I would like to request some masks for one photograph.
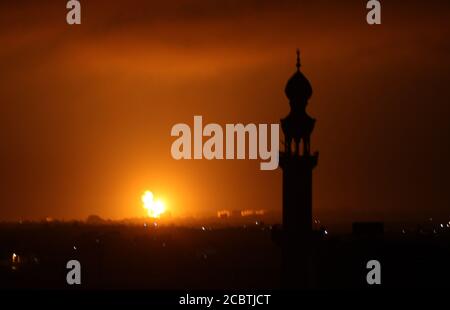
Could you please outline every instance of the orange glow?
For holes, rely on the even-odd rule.
[[[90,214],[113,220],[172,215],[172,222],[214,216],[238,223],[242,210],[255,209],[246,219],[263,215],[278,223],[282,220],[282,170],[262,174],[252,160],[216,161],[175,161],[171,155],[171,128],[176,123],[191,123],[193,115],[202,115],[205,124],[273,124],[285,117],[291,108],[283,89],[296,69],[296,47],[301,49],[301,69],[313,86],[313,95],[306,109],[318,121],[311,142],[312,149],[323,154],[313,182],[314,215],[327,222],[349,223],[372,218],[389,221],[420,220],[426,216],[448,215],[449,194],[442,190],[444,173],[450,169],[450,162],[443,160],[449,152],[450,124],[446,118],[450,111],[447,86],[450,82],[447,31],[450,27],[449,11],[450,1],[437,1],[433,4],[414,0],[406,11],[401,2],[389,3],[389,22],[381,26],[369,27],[365,21],[365,8],[355,1],[300,1],[238,1],[137,1],[91,1],[88,8],[90,18],[82,19],[82,26],[68,27],[64,20],[66,9],[54,1],[0,1],[0,22],[7,26],[0,31],[0,127],[2,146],[0,154],[1,171],[0,205],[0,221],[85,219]],[[162,199],[165,212],[157,215],[139,201],[145,190],[154,191],[155,200]],[[411,132],[419,132],[432,152],[408,152],[417,139]],[[411,22],[411,16],[420,16],[420,23]],[[432,95],[434,103],[423,105]],[[383,188],[376,190],[373,184],[382,184]],[[414,165],[425,161],[433,165]]]
[[[165,206],[162,200],[159,199],[155,201],[154,198],[153,193],[150,191],[145,191],[141,198],[143,205],[144,209],[146,209],[148,213],[148,216],[152,218],[159,218],[166,210]]]
[[[227,218],[231,216],[231,212],[227,210],[222,210],[217,212],[217,217],[220,218]]]

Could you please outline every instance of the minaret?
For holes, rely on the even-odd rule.
[[[280,165],[283,171],[283,231],[290,236],[294,238],[304,238],[310,236],[312,231],[312,170],[317,165],[318,157],[318,153],[311,154],[310,145],[310,137],[315,125],[315,119],[311,118],[306,112],[306,108],[308,101],[312,95],[312,88],[310,83],[300,70],[300,54],[297,49],[297,56],[296,71],[288,81],[284,91],[289,100],[290,110],[289,114],[281,121],[281,125],[284,136],[284,149],[280,153]]]
[[[314,286],[314,272],[312,254],[313,243],[312,224],[312,172],[318,161],[318,153],[311,154],[310,145],[310,138],[316,121],[307,114],[306,107],[312,94],[312,88],[310,83],[300,70],[300,53],[297,49],[297,56],[296,71],[288,81],[284,91],[289,100],[290,110],[289,114],[280,122],[284,136],[284,148],[280,152],[280,163],[283,173],[283,184],[282,197],[283,201],[282,246],[283,257],[282,262],[282,280],[284,288],[306,288]]]

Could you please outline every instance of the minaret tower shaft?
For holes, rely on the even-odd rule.
[[[297,56],[296,71],[288,81],[285,88],[285,94],[289,100],[290,110],[289,114],[281,120],[281,125],[284,136],[284,148],[280,153],[280,163],[283,173],[283,227],[284,235],[289,239],[296,241],[310,237],[312,233],[312,172],[318,161],[318,151],[311,155],[310,143],[310,139],[315,123],[315,119],[311,118],[306,112],[306,108],[308,101],[312,95],[312,88],[310,83],[300,70],[300,53],[297,49]]]

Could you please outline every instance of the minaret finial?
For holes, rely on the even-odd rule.
[[[296,65],[297,71],[299,71],[300,65],[301,67],[300,62],[300,50],[297,48],[296,52],[297,56],[296,62],[297,60]]]

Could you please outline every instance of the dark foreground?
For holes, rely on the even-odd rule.
[[[19,288],[74,289],[66,283],[66,262],[74,259],[80,261],[82,284],[76,288],[97,289],[179,289],[281,289],[280,279],[281,249],[273,240],[271,227],[259,225],[223,229],[143,226],[107,225],[96,226],[77,223],[29,223],[25,224],[4,224],[0,226],[0,289]],[[368,287],[366,280],[366,263],[374,258],[382,264],[382,287],[415,288],[448,287],[450,277],[450,235],[447,230],[436,233],[416,233],[376,236],[325,236],[315,244],[312,255],[311,271],[312,279],[311,288],[345,288]]]

